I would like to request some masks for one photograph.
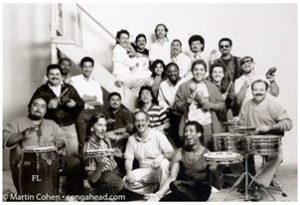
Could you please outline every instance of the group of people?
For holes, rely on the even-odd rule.
[[[83,180],[87,177],[96,194],[123,194],[147,200],[162,201],[187,201],[192,200],[207,201],[211,192],[211,185],[216,186],[214,179],[220,180],[220,170],[211,169],[204,159],[204,154],[215,151],[213,134],[229,131],[223,122],[231,122],[248,127],[256,127],[255,134],[275,134],[283,136],[284,132],[292,129],[292,122],[285,110],[275,101],[279,94],[279,87],[275,80],[274,70],[261,77],[255,74],[255,61],[250,55],[242,58],[231,55],[232,40],[228,38],[221,38],[218,44],[221,57],[213,59],[204,57],[205,39],[200,35],[192,35],[188,42],[192,53],[190,57],[182,53],[182,42],[177,38],[170,43],[167,37],[168,29],[164,24],[158,24],[155,29],[156,41],[146,50],[147,37],[140,33],[133,44],[129,42],[129,32],[121,29],[116,36],[116,45],[113,51],[112,61],[114,66],[113,73],[116,78],[115,85],[127,87],[137,94],[137,108],[131,111],[122,104],[122,96],[117,92],[109,92],[108,101],[109,106],[105,109],[101,83],[91,78],[94,67],[94,59],[87,57],[82,58],[80,64],[82,75],[70,76],[72,61],[67,58],[60,59],[59,63],[49,65],[42,85],[34,93],[28,105],[28,116],[15,119],[4,128],[4,147],[10,150],[10,166],[15,187],[19,193],[19,165],[23,148],[27,146],[43,146],[51,144],[61,150],[66,150],[61,159],[66,162],[63,168],[66,175],[66,193],[71,194],[84,194]],[[255,191],[251,193],[255,201],[261,199],[258,187],[262,185],[268,187],[271,183],[275,173],[282,160],[281,145],[279,153],[268,158],[263,171],[258,172],[256,176]],[[115,150],[102,155],[90,155],[98,150]],[[255,164],[253,158],[250,162],[252,172],[255,176]]]

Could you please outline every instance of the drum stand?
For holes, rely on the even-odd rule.
[[[278,184],[280,183],[278,182],[274,179],[275,175],[274,174],[271,184],[273,184],[268,187],[261,185],[260,186],[265,189],[274,190],[280,192],[283,197],[287,197],[287,195],[282,189],[282,185]],[[266,162],[267,158],[267,156],[262,156],[263,160],[262,161],[262,168]],[[272,193],[267,194],[274,200],[277,200],[270,194]],[[255,180],[252,180],[249,185],[250,186],[252,185]],[[258,174],[262,171],[260,169],[257,174]],[[253,178],[256,179],[256,178],[257,177]]]
[[[236,181],[233,185],[232,187],[226,195],[224,199],[222,200],[225,201],[231,192],[238,187],[238,186],[242,181],[245,177],[245,196],[244,200],[247,201],[249,200],[248,189],[248,177],[250,177],[253,181],[254,179],[254,177],[249,173],[248,168],[248,153],[246,153],[245,156],[245,171]]]

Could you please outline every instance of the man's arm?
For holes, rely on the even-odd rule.
[[[236,100],[238,107],[239,105],[240,107],[243,102],[246,96],[247,90],[247,89],[251,89],[249,88],[250,86],[247,82],[246,80],[245,82],[241,88],[236,95]]]
[[[179,113],[183,113],[184,112],[186,107],[188,104],[188,97],[189,93],[185,93],[184,89],[184,85],[186,84],[181,84],[179,88],[176,93],[174,105],[175,110],[179,112]]]
[[[18,122],[19,121],[15,120],[12,122],[7,124],[4,130],[3,131],[3,147],[6,149],[8,149],[15,148],[13,147],[27,137],[25,136],[30,137],[31,134],[32,135],[35,129],[34,127],[30,127],[20,132],[18,129]]]
[[[269,89],[270,87],[269,91],[272,96],[277,97],[279,96],[279,87],[276,81],[274,80],[270,82],[270,86]]]

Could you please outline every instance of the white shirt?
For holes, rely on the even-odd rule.
[[[192,62],[194,62],[196,60],[202,59],[203,60],[207,63],[209,58],[208,58],[207,54],[206,54],[202,52],[200,53],[198,53],[194,54],[196,53],[191,53],[190,57]]]
[[[136,66],[138,62],[136,57],[130,58],[127,53],[127,50],[120,45],[121,44],[116,44],[115,49],[114,47],[113,52],[112,59],[114,68],[113,69],[113,73],[119,80],[123,81],[127,76],[131,75],[131,69],[135,67]]]
[[[184,77],[189,73],[187,72],[191,72],[191,68],[192,62],[190,58],[186,55],[182,53],[181,53],[176,57],[172,57],[172,61],[178,65],[179,66],[180,74],[179,72],[180,77]]]
[[[165,44],[162,44],[157,41],[150,45],[149,53],[149,57],[151,61],[155,61],[156,59],[160,59],[164,61],[165,65],[166,64],[171,61],[170,56],[170,43],[167,39],[164,43]]]
[[[102,92],[101,87],[96,81],[90,78],[90,79],[85,78],[81,73],[80,75],[74,76],[71,79],[71,83],[77,91],[81,98],[85,95],[92,96],[96,96],[97,98],[97,100],[96,101],[102,104],[103,104],[103,96]],[[94,107],[95,106],[87,105],[85,102],[85,109],[93,109]]]
[[[212,120],[210,111],[203,111],[202,108],[198,108],[197,105],[199,103],[194,102],[189,106],[188,119],[190,121],[196,121],[200,123],[202,125],[206,125],[212,123]],[[198,92],[202,92],[203,98],[208,98],[209,96],[208,90],[204,82],[199,84],[195,84],[197,85],[197,88],[195,92],[193,93],[195,94]]]
[[[234,89],[235,95],[237,95],[246,81],[248,80],[250,85],[247,89],[246,94],[244,100],[244,101],[249,100],[253,98],[251,87],[252,82],[253,82],[259,79],[266,81],[269,85],[269,82],[264,75],[256,75],[254,72],[249,75],[243,75],[236,79],[234,86],[235,86]]]
[[[176,85],[173,85],[169,79],[165,79],[167,80],[162,81],[159,88],[158,99],[158,101],[159,105],[165,109],[170,108],[168,107],[173,107],[175,99],[176,93],[179,87],[184,81],[183,79],[180,79],[177,83]]]
[[[140,167],[149,167],[156,158],[161,156],[164,155],[169,152],[173,152],[174,150],[172,146],[166,136],[160,132],[149,128],[149,132],[148,135],[144,140],[139,137],[138,137],[137,133],[134,134],[128,138],[128,143],[127,141],[126,149],[123,158],[133,160],[135,157],[139,162]]]
[[[56,86],[51,86],[49,82],[48,84],[49,88],[53,91],[56,96],[56,97],[60,97],[58,96],[62,93],[61,92],[62,83]]]

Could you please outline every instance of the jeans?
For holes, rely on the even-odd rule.
[[[210,196],[211,192],[211,187],[209,183],[204,181],[189,181],[175,180],[177,181],[173,181],[170,185],[170,189],[172,192],[168,194],[161,199],[161,201],[207,201]]]
[[[118,170],[113,170],[115,171],[107,171],[103,172],[100,178],[94,183],[90,182],[91,186],[95,189],[95,193],[101,195],[107,194],[111,195],[112,194],[116,194],[120,192],[123,188],[124,184],[123,180],[120,176],[120,174]]]
[[[89,122],[92,117],[96,114],[101,112],[101,107],[97,107],[97,108],[91,110],[85,109],[80,112],[75,122],[78,136],[79,148],[79,153],[81,157],[82,155],[82,150],[87,140],[87,136],[89,131],[88,128]]]

